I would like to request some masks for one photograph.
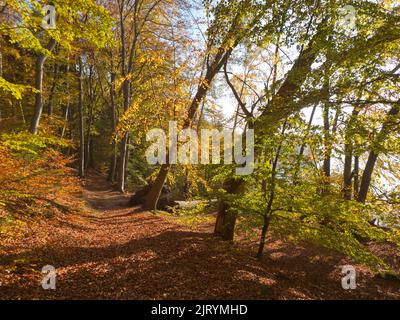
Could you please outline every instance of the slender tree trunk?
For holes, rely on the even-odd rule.
[[[93,103],[91,102],[90,104],[89,111],[88,128],[87,126],[86,136],[85,155],[85,171],[87,171],[89,167],[90,163],[91,155],[90,156],[91,150],[90,146],[91,144],[91,130],[93,122]]]
[[[84,128],[83,109],[84,105],[83,100],[83,67],[82,62],[80,57],[79,59],[79,89],[78,87],[79,93],[79,102],[78,106],[79,126],[80,142],[79,149],[79,175],[81,178],[85,178],[85,139],[84,134],[85,136]]]
[[[352,200],[352,185],[353,173],[352,169],[353,163],[352,164],[353,156],[353,144],[351,140],[351,132],[354,125],[356,121],[361,109],[358,107],[354,107],[352,114],[349,119],[345,134],[345,158],[343,176],[343,195],[345,200]]]
[[[352,146],[351,142],[346,142],[345,145],[345,158],[343,176],[343,196],[345,200],[351,200],[352,198],[352,163],[353,155]]]
[[[115,134],[116,126],[116,120],[115,99],[115,93],[114,86],[115,78],[115,74],[113,71],[111,74],[110,95],[110,104],[111,122],[113,135]],[[112,141],[112,155],[109,172],[108,181],[112,183],[116,182],[115,181],[116,172],[117,160],[118,159],[117,154],[117,146],[114,138]]]
[[[120,151],[118,167],[118,190],[121,192],[125,192],[125,186],[126,168],[127,168],[126,164],[127,160],[129,160],[127,155],[129,136],[129,132],[126,132],[120,144]],[[128,111],[129,106],[130,94],[130,83],[127,79],[123,85],[124,108],[124,112]]]
[[[0,77],[3,77],[3,61],[2,48],[1,44],[2,46],[2,39],[0,36]],[[0,105],[0,123],[2,120],[2,110]]]
[[[3,77],[3,62],[2,47],[2,38],[0,38],[0,77]]]
[[[264,221],[261,236],[258,253],[257,252],[257,257],[260,261],[263,257],[264,249],[266,240],[266,236],[269,228],[273,212],[273,205],[275,200],[276,188],[276,180],[278,165],[283,145],[281,143],[278,148],[275,156],[272,162],[271,179],[270,188],[270,192],[266,212],[263,217]],[[283,138],[287,128],[287,119],[283,126],[281,134]],[[267,186],[266,181],[263,186],[264,196],[267,201]]]
[[[61,130],[61,138],[64,138],[65,136],[68,125],[69,113],[70,105],[68,101],[64,111],[64,117],[63,115],[64,122],[63,126]]]
[[[64,121],[63,126],[61,130],[61,138],[64,138],[65,136],[68,125],[69,116],[70,110],[69,90],[69,84],[68,80],[67,81],[66,89],[67,97],[67,104],[66,104],[63,117]],[[67,80],[70,71],[69,58],[68,60],[66,73]]]
[[[47,106],[47,111],[49,116],[52,116],[54,111],[54,102],[55,92],[59,75],[58,69],[58,65],[59,64],[55,63],[54,68],[53,82],[51,87],[50,92],[49,98]]]
[[[131,137],[132,136],[128,135],[127,142],[127,146],[125,162],[125,168],[124,172],[125,176],[124,179],[125,181],[125,185],[127,185],[128,179],[128,169],[130,154],[130,147]]]
[[[323,111],[324,129],[324,155],[323,170],[324,178],[327,180],[323,182],[326,184],[329,179],[331,175],[331,140],[330,142],[331,137],[330,132],[330,118],[329,116],[330,112],[330,108],[328,104],[326,104]]]
[[[88,93],[89,99],[89,112],[87,126],[86,135],[85,156],[85,171],[87,171],[89,167],[90,163],[91,155],[91,131],[93,123],[93,117],[94,99],[94,95],[92,81],[92,68],[91,68],[89,77],[88,81],[89,85]]]
[[[42,54],[37,57],[36,61],[35,72],[35,89],[39,91],[35,95],[35,107],[30,130],[32,134],[37,134],[39,125],[43,110],[43,82],[44,64],[48,56]],[[56,45],[56,41],[53,39],[51,39],[48,44],[46,48],[47,50],[52,51]]]
[[[19,100],[18,104],[20,111],[22,121],[25,126],[26,122],[26,121],[23,108],[21,100],[20,102]]]
[[[263,217],[263,226],[261,234],[261,238],[260,240],[259,247],[257,255],[257,259],[261,260],[262,259],[264,255],[264,251],[266,240],[267,233],[269,229],[271,218],[271,212],[268,213],[268,214]]]
[[[359,193],[360,184],[359,179],[360,172],[359,167],[359,156],[355,156],[354,159],[354,197],[357,198]]]

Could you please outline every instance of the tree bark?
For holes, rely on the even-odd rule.
[[[360,186],[359,177],[360,173],[359,166],[359,156],[355,156],[354,159],[354,197],[357,198],[359,193]]]
[[[219,210],[215,226],[214,233],[217,236],[221,237],[225,241],[232,241],[234,238],[234,233],[236,224],[237,214],[230,212],[230,208],[229,204],[225,201],[221,201],[219,206]],[[243,187],[242,180],[229,179],[225,182],[225,186],[224,188],[228,193],[232,195],[236,195],[240,193]]]
[[[144,208],[148,210],[156,210],[158,200],[161,194],[161,192],[167,178],[169,172],[170,166],[169,164],[163,164],[161,167],[156,179],[154,182],[150,191],[146,197],[146,201],[144,205]]]
[[[232,53],[233,49],[228,49],[220,48],[218,52],[211,65],[207,67],[206,74],[204,78],[201,82],[199,86],[195,96],[192,101],[188,111],[188,115],[186,119],[184,124],[184,128],[190,127],[193,121],[201,103],[206,96],[212,82],[216,75],[229,58]],[[155,182],[152,187],[146,199],[144,206],[145,209],[149,210],[153,210],[157,207],[157,203],[163,187],[165,183],[170,167],[169,163],[161,166],[160,170]]]
[[[257,254],[257,259],[261,260],[262,259],[264,255],[264,251],[266,240],[266,236],[269,229],[271,218],[270,219],[271,213],[267,214],[269,215],[264,216],[264,220],[261,236],[259,247]]]
[[[85,178],[85,139],[84,134],[85,136],[84,128],[83,109],[84,105],[83,100],[83,67],[82,62],[80,57],[79,59],[79,77],[78,81],[79,87],[78,86],[79,94],[78,110],[79,122],[79,133],[80,137],[79,154],[79,175],[81,178]]]
[[[324,157],[323,166],[324,184],[327,184],[329,179],[331,175],[331,143],[330,138],[331,140],[330,129],[330,118],[329,116],[330,112],[330,108],[328,104],[327,103],[324,107],[323,113],[324,127]]]
[[[41,54],[36,58],[35,75],[35,89],[39,91],[35,95],[35,107],[30,130],[32,134],[37,134],[39,125],[43,110],[43,82],[44,64],[48,56]],[[53,39],[51,39],[46,47],[47,51],[52,51],[56,45],[56,41]]]
[[[345,200],[350,200],[353,198],[352,191],[352,182],[354,174],[352,170],[353,162],[352,164],[353,158],[353,144],[351,140],[351,132],[353,128],[359,114],[362,108],[355,107],[349,120],[347,126],[345,134],[345,158],[343,176],[343,195]]]
[[[66,105],[64,111],[63,118],[64,122],[63,126],[61,130],[61,135],[60,133],[61,138],[64,138],[66,134],[66,131],[68,126],[70,109],[69,90],[69,83],[67,79],[66,90],[67,96],[68,96]],[[66,77],[68,80],[68,77],[70,69],[69,58],[68,59],[68,60],[66,72]]]
[[[127,152],[129,137],[129,132],[125,132],[123,138],[120,143],[120,152],[118,166],[118,191],[125,192],[125,186],[126,168],[127,168],[126,164],[129,159],[128,158]],[[124,111],[125,112],[129,109],[130,94],[130,82],[127,80],[125,80],[123,85]]]
[[[398,116],[400,109],[400,100],[398,104],[394,105],[390,110],[387,115],[387,117],[377,138],[375,144],[372,145],[372,149],[370,152],[367,163],[362,176],[360,188],[358,196],[358,202],[365,203],[367,198],[368,193],[371,183],[373,171],[374,171],[379,154],[374,148],[381,143],[386,137],[390,129],[393,124],[397,125],[397,123],[393,121],[393,118]]]
[[[116,126],[116,120],[115,99],[115,91],[114,87],[115,77],[115,73],[111,72],[110,94],[110,106],[111,122],[113,135],[115,134]],[[117,146],[114,138],[112,141],[112,157],[111,157],[109,173],[108,180],[109,182],[114,183],[115,181],[116,172],[117,160],[118,159],[117,154]]]
[[[59,75],[58,69],[58,65],[59,64],[55,63],[54,68],[54,72],[52,86],[51,86],[49,98],[47,106],[47,112],[49,116],[52,116],[54,111],[54,102],[55,92]]]
[[[311,71],[311,67],[319,52],[314,47],[317,38],[321,36],[318,32],[310,42],[309,47],[301,51],[299,56],[293,65],[286,78],[277,92],[269,102],[268,107],[264,110],[259,118],[254,122],[254,128],[257,133],[256,140],[261,139],[265,135],[271,134],[271,131],[281,120],[286,119],[292,114],[295,107],[292,101],[300,89],[307,76]],[[215,234],[226,236],[229,240],[233,235],[235,230],[231,230],[232,225],[226,217],[229,206],[223,199],[216,220]],[[244,183],[244,179],[228,179],[225,184],[224,188],[228,194],[237,194],[243,187]],[[229,232],[225,232],[224,223],[228,223]],[[257,140],[254,145],[258,145]],[[298,78],[301,74],[301,79]]]
[[[85,154],[85,171],[87,171],[91,163],[90,164],[92,156],[91,158],[91,131],[93,123],[93,116],[94,100],[94,96],[92,78],[93,74],[92,67],[90,67],[90,72],[88,82],[89,111],[87,123],[86,135]]]
[[[258,253],[257,252],[257,257],[260,261],[263,257],[264,249],[266,241],[266,237],[270,224],[272,218],[273,210],[273,205],[275,200],[276,188],[276,180],[278,165],[283,145],[281,143],[278,148],[275,156],[273,160],[271,175],[270,192],[267,206],[266,211],[263,216],[264,221],[261,236]],[[281,134],[283,138],[286,131],[287,125],[287,119],[283,126]],[[264,186],[263,184],[264,196],[267,201],[267,187],[266,180]]]

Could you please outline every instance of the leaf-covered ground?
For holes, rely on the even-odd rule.
[[[345,299],[349,298],[400,299],[400,282],[373,277],[365,268],[358,266],[358,290],[346,291],[341,288],[341,267],[352,262],[325,250],[310,246],[298,246],[270,239],[266,251],[267,258],[261,263],[254,258],[255,245],[240,243],[232,245],[216,240],[212,235],[212,223],[207,223],[191,228],[150,213],[127,207],[128,197],[112,192],[100,176],[94,176],[89,182],[84,195],[88,202],[88,209],[79,213],[62,214],[51,220],[45,220],[32,224],[28,234],[23,239],[3,241],[0,248],[0,299]],[[51,264],[57,268],[57,287],[55,291],[44,291],[41,286],[41,267]],[[399,262],[399,254],[387,251],[392,256]]]

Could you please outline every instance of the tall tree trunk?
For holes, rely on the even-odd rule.
[[[3,77],[3,62],[2,47],[2,39],[0,36],[0,77]]]
[[[85,178],[85,139],[83,112],[84,105],[83,100],[83,67],[82,62],[80,57],[79,60],[79,89],[78,87],[79,93],[78,111],[79,121],[79,133],[80,137],[79,154],[79,175],[81,178]]]
[[[125,187],[126,167],[127,169],[126,163],[128,159],[127,151],[128,147],[129,136],[129,132],[125,132],[123,138],[120,143],[120,151],[118,167],[118,191],[125,192]],[[130,82],[127,80],[125,80],[123,86],[124,109],[124,113],[128,110],[129,106],[130,94]]]
[[[69,113],[70,105],[68,100],[66,107],[65,105],[65,108],[63,118],[64,122],[63,126],[61,130],[61,138],[64,138],[65,136],[68,125]]]
[[[352,164],[353,156],[353,144],[351,140],[351,135],[352,129],[354,125],[361,110],[359,107],[355,107],[349,120],[347,126],[345,134],[345,148],[344,146],[345,158],[343,176],[343,196],[345,200],[352,200],[352,181],[354,175],[352,170],[353,162]]]
[[[90,149],[91,141],[91,130],[93,122],[93,103],[90,103],[89,112],[88,127],[87,125],[86,135],[85,154],[85,171],[87,171],[90,165],[91,153],[91,147]]]
[[[324,130],[324,157],[323,166],[324,184],[329,184],[328,181],[331,175],[331,143],[330,138],[331,140],[330,127],[330,109],[329,104],[325,104],[323,112]]]
[[[343,196],[345,200],[351,200],[352,198],[352,164],[353,154],[352,147],[353,149],[352,143],[348,141],[348,142],[345,143],[345,158],[343,176]]]
[[[398,104],[394,105],[390,110],[380,132],[377,137],[376,141],[372,146],[370,154],[362,176],[360,188],[358,196],[358,202],[365,203],[367,198],[368,192],[371,184],[372,176],[379,154],[375,149],[376,145],[379,145],[386,138],[392,124],[397,125],[396,121],[393,121],[393,118],[398,116],[400,109],[400,99]]]
[[[360,186],[359,177],[360,173],[359,166],[359,156],[355,156],[354,159],[354,197],[357,198],[359,193]]]
[[[43,82],[44,64],[48,56],[41,54],[36,58],[35,75],[35,89],[39,91],[35,95],[35,107],[30,130],[32,134],[37,134],[39,125],[43,110]],[[52,51],[56,45],[56,41],[53,39],[51,39],[46,47],[47,51]]]
[[[54,111],[54,102],[55,92],[59,75],[58,69],[58,65],[59,64],[55,63],[54,68],[54,72],[52,86],[51,86],[49,98],[47,106],[47,111],[49,116],[52,116]]]
[[[20,102],[19,100],[18,104],[21,116],[22,121],[25,126],[26,122],[26,121],[23,108],[21,100]]]
[[[93,117],[94,99],[94,95],[92,82],[92,78],[93,74],[92,67],[90,67],[90,72],[88,82],[89,111],[87,126],[86,135],[85,156],[85,171],[87,171],[89,167],[90,163],[91,155],[91,131],[93,123]]]
[[[62,129],[61,130],[61,135],[60,133],[61,138],[64,138],[66,134],[66,129],[67,131],[69,117],[70,109],[69,89],[69,84],[68,80],[67,81],[66,87],[67,101],[64,111],[63,120],[64,120]],[[67,78],[68,79],[69,71],[70,71],[69,58],[68,59],[66,74],[66,80]]]
[[[3,77],[3,59],[1,41],[2,43],[2,38],[0,35],[0,77]],[[2,120],[2,109],[0,105],[0,124]]]
[[[111,72],[110,94],[110,106],[111,122],[113,135],[115,134],[116,126],[116,120],[115,99],[115,92],[114,87],[115,77],[115,73]],[[113,137],[112,144],[112,155],[110,165],[108,180],[109,182],[113,183],[115,182],[116,170],[118,156],[117,155],[117,146],[114,138]]]

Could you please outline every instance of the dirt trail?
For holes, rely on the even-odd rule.
[[[254,247],[243,245],[229,245],[214,239],[211,234],[212,226],[204,225],[195,230],[184,227],[150,213],[127,207],[129,197],[113,192],[101,176],[94,176],[89,179],[84,195],[89,208],[86,212],[66,214],[51,222],[47,221],[33,227],[27,238],[5,245],[0,255],[0,299],[194,299],[325,299],[348,298],[400,298],[399,283],[371,278],[370,274],[361,270],[356,291],[348,292],[341,288],[341,266],[349,262],[339,257],[332,257],[316,248],[294,246],[277,241],[270,242],[267,249],[268,258],[262,263],[254,259]],[[40,283],[42,278],[40,271],[45,264],[57,267],[57,290],[43,290]]]

